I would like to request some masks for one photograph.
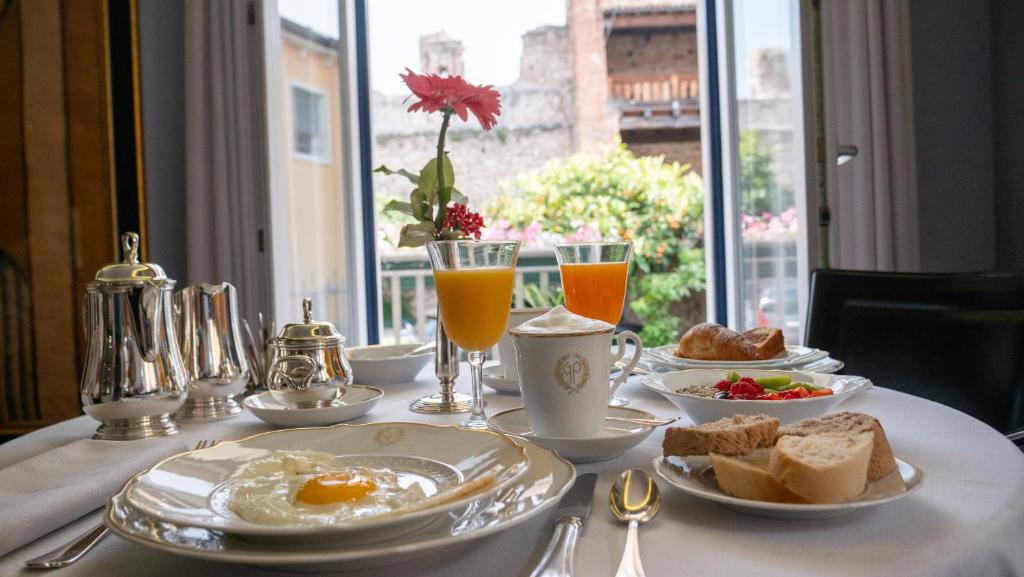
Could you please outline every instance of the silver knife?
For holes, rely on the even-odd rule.
[[[587,473],[577,477],[572,488],[560,501],[556,514],[556,524],[553,536],[536,569],[531,573],[531,577],[571,577],[573,573],[573,559],[576,544],[585,520],[590,514],[597,477],[596,473]]]

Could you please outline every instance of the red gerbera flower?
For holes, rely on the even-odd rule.
[[[472,112],[484,129],[488,130],[496,124],[497,118],[501,111],[500,93],[489,85],[470,85],[460,76],[441,77],[435,74],[419,75],[406,68],[406,74],[399,75],[419,100],[408,108],[409,112],[420,110],[430,113],[449,107],[465,122],[468,118],[467,111]]]

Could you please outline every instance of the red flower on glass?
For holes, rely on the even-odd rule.
[[[465,122],[468,118],[467,112],[472,112],[484,129],[488,130],[496,124],[497,118],[501,111],[500,93],[490,85],[471,85],[459,76],[442,77],[435,74],[417,74],[406,68],[406,74],[399,75],[418,99],[407,110],[411,112],[421,110],[429,113],[449,108]]]
[[[464,236],[469,237],[471,236],[477,240],[481,239],[481,233],[484,226],[484,221],[481,215],[468,210],[467,206],[463,204],[455,204],[447,208],[443,228],[461,231]]]

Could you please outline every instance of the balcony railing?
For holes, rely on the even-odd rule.
[[[380,319],[382,341],[396,343],[427,340],[433,337],[436,324],[436,296],[430,264],[425,254],[411,252],[384,255],[381,259],[381,289],[383,304]],[[526,305],[524,286],[537,284],[543,292],[560,282],[557,264],[552,250],[543,248],[521,249],[516,271],[513,307],[520,308]]]
[[[699,99],[699,84],[697,74],[615,74],[610,77],[610,92],[613,98],[633,104],[654,103],[668,103],[682,101],[696,103]]]

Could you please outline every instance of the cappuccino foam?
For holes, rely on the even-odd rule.
[[[535,336],[544,335],[571,335],[599,333],[613,331],[616,326],[601,320],[588,318],[568,311],[564,306],[556,306],[545,314],[522,323],[510,331],[513,335]]]

